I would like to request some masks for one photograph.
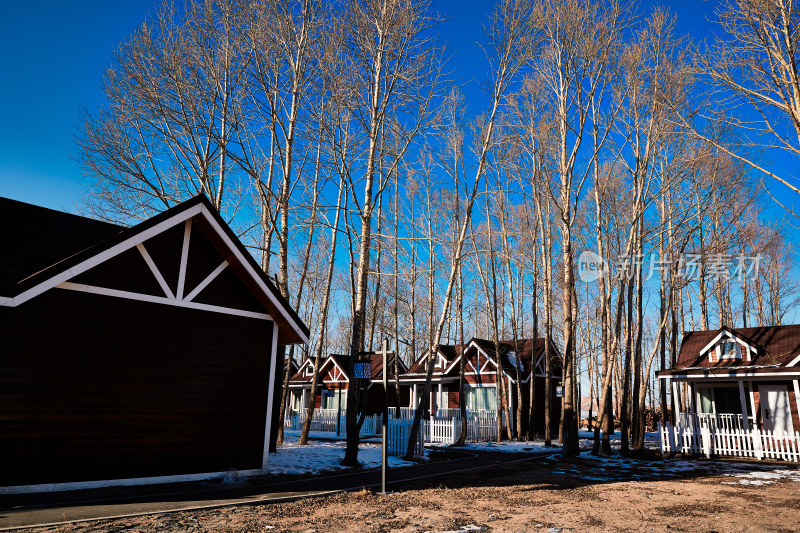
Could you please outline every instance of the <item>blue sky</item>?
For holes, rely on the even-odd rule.
[[[30,0],[25,2],[8,2],[4,4],[0,45],[5,52],[0,57],[0,70],[4,81],[0,86],[0,195],[52,208],[72,210],[80,198],[86,182],[72,156],[75,151],[73,140],[82,106],[92,110],[102,103],[101,81],[104,69],[110,62],[115,49],[157,7],[158,2],[151,0],[99,1],[52,1]],[[453,75],[462,82],[469,114],[481,111],[485,102],[480,89],[486,71],[483,55],[476,43],[482,40],[484,23],[495,2],[485,0],[433,0],[434,8],[449,19],[441,25],[441,37],[450,50]],[[712,16],[716,1],[683,0],[668,3],[678,16],[678,31],[699,39],[707,35],[712,26],[706,19]]]

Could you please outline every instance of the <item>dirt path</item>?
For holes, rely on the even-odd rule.
[[[628,462],[624,468],[612,467],[599,478],[597,464],[579,458],[568,463],[540,462],[499,466],[492,471],[463,474],[443,482],[410,482],[404,491],[384,496],[365,491],[279,504],[242,506],[203,511],[176,513],[36,529],[42,531],[318,531],[451,531],[470,526],[487,531],[547,531],[552,528],[570,531],[800,531],[800,477],[782,477],[763,484],[741,484],[762,482],[699,471],[680,473],[684,478],[662,480],[652,474],[646,463]]]

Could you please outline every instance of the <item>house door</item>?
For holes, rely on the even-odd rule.
[[[792,433],[793,429],[790,405],[788,391],[785,386],[775,385],[762,385],[758,387],[763,428],[777,434]]]

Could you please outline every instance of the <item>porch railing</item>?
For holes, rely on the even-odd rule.
[[[678,426],[692,428],[698,428],[707,427],[714,430],[740,430],[744,429],[743,420],[743,415],[734,413],[699,413],[686,412],[679,413]]]

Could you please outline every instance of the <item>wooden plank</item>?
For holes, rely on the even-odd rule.
[[[4,348],[0,361],[0,420],[4,420],[0,451],[0,485],[22,485],[130,477],[140,477],[259,468],[262,459],[269,362],[265,356],[269,322],[104,297],[73,291],[50,291],[13,310],[0,323],[0,335]]]

